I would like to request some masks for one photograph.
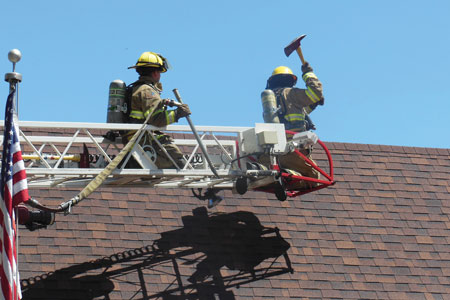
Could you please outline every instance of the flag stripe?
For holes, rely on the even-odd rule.
[[[26,188],[27,188],[27,184],[26,171],[24,170],[20,170],[13,174],[13,188],[16,187],[21,189],[15,190],[14,188],[14,194],[22,190],[21,186],[23,186]]]
[[[24,197],[28,197],[28,191],[27,189],[23,189],[23,190],[15,194],[15,196],[13,198],[13,205],[16,206],[24,201],[22,200]]]

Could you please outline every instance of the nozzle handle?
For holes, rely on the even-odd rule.
[[[190,116],[186,116],[186,118],[197,141],[201,149],[210,168],[214,175],[218,178],[219,178],[219,176],[217,172],[210,159],[206,149],[203,143],[196,130],[195,126],[194,126]],[[181,103],[183,103],[183,102],[179,93],[177,89],[173,89],[173,92],[177,100]]]

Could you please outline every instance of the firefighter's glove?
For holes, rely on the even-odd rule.
[[[302,65],[301,69],[303,74],[310,72],[313,72],[313,70],[309,63],[307,62],[306,62]]]
[[[191,112],[188,105],[186,104],[181,104],[176,110],[176,120],[178,121],[180,118],[188,116],[192,113]]]

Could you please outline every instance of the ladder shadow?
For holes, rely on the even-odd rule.
[[[287,252],[290,246],[281,236],[277,228],[263,227],[256,216],[250,212],[242,211],[226,214],[208,214],[204,207],[193,209],[193,214],[182,217],[183,227],[178,229],[161,233],[161,237],[152,244],[142,248],[134,249],[104,257],[96,260],[74,265],[39,276],[22,280],[23,299],[110,299],[113,293],[123,293],[122,288],[135,291],[126,299],[162,299],[166,300],[197,299],[201,300],[212,299],[235,299],[233,289],[252,282],[287,273],[293,272]],[[155,278],[159,279],[162,283],[155,284]],[[284,263],[277,259],[284,256]],[[161,281],[162,276],[166,279]]]

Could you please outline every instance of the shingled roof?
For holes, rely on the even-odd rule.
[[[249,192],[242,196],[226,191],[221,205],[206,212],[205,203],[193,197],[189,190],[134,188],[101,188],[76,207],[70,215],[58,215],[56,223],[48,228],[31,232],[22,228],[20,232],[19,264],[24,299],[450,299],[450,149],[441,149],[338,143],[326,143],[334,157],[336,186],[282,202],[273,195],[260,192]],[[51,207],[78,194],[79,189],[33,189],[30,194]],[[324,157],[318,154],[315,158],[323,163]]]

